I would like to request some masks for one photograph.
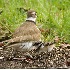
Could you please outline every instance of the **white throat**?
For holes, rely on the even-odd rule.
[[[30,20],[35,22],[36,20],[36,18],[30,17],[25,20]]]

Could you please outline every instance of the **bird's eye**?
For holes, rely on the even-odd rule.
[[[33,15],[36,15],[36,12],[32,12]]]
[[[36,13],[35,14],[36,16]]]

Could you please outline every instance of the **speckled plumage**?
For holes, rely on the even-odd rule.
[[[33,22],[25,21],[27,22],[24,22],[21,26],[16,29],[13,35],[13,39],[14,38],[22,36],[23,40],[22,38],[22,41],[40,41],[41,37],[41,33],[39,29],[37,27]]]

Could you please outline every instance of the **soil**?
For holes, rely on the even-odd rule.
[[[67,47],[70,47],[70,46],[66,47],[62,47],[52,48],[54,49],[50,52],[45,51],[47,52],[42,52],[38,53],[38,52],[36,53],[33,51],[28,52],[31,56],[32,57],[28,56],[24,56],[24,53],[19,51],[16,51],[12,48],[0,49],[0,57],[5,57],[1,59],[0,60],[0,69],[70,69],[70,48]]]

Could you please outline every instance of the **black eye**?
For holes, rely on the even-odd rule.
[[[36,13],[35,14],[36,16]]]

